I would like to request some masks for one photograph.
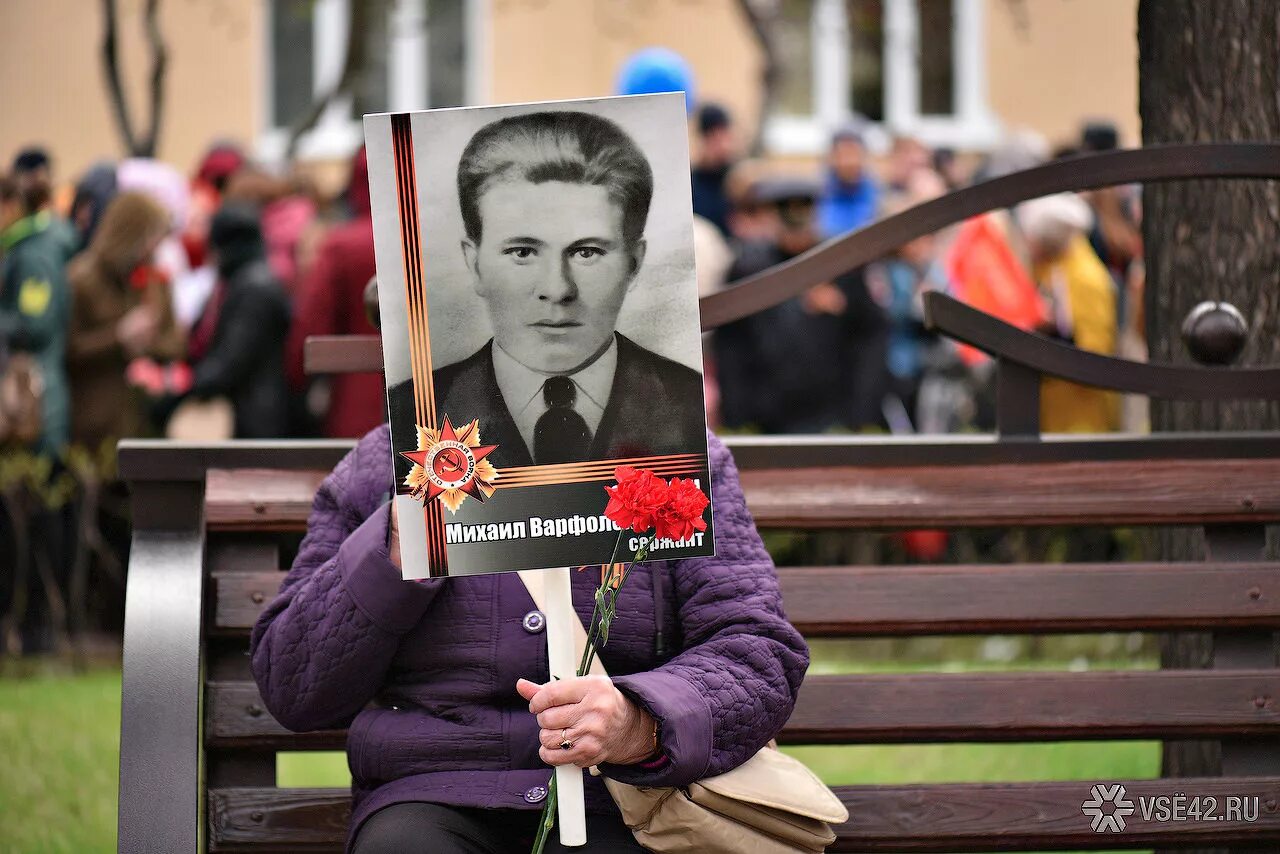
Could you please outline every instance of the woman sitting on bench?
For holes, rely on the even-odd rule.
[[[617,615],[601,657],[611,677],[585,676],[549,683],[543,616],[514,572],[412,582],[401,578],[396,520],[386,490],[392,480],[389,430],[384,424],[367,435],[324,481],[315,499],[306,537],[279,593],[255,624],[251,642],[252,668],[268,710],[285,726],[296,731],[347,727],[353,801],[347,852],[511,852],[531,847],[553,765],[571,763],[637,786],[682,786],[744,763],[780,730],[790,715],[808,662],[808,646],[783,614],[776,572],[746,506],[731,454],[713,435],[708,434],[717,556],[638,564],[620,593]],[[641,851],[600,779],[585,775],[589,852]],[[574,573],[575,596],[589,598],[598,580]],[[546,850],[564,851],[554,831]]]

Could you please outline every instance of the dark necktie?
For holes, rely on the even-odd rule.
[[[581,461],[586,459],[591,436],[590,431],[584,419],[573,407],[576,397],[576,385],[566,376],[553,376],[544,383],[543,393],[548,409],[538,420],[535,426],[533,451],[536,464],[541,465]]]

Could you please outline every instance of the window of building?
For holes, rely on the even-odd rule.
[[[477,50],[482,0],[388,0],[358,35],[365,51],[363,70],[350,95],[334,100],[299,143],[298,154],[303,157],[340,157],[349,155],[363,139],[360,117],[367,113],[465,105],[481,99]],[[300,120],[316,99],[340,80],[346,56],[350,5],[365,0],[267,0],[266,131],[260,141],[260,154],[269,160],[281,159],[286,149],[290,127]]]
[[[890,134],[910,134],[930,144],[969,148],[993,144],[998,127],[987,107],[984,19],[986,0],[779,0],[776,19],[777,49],[781,70],[779,91],[765,134],[771,149],[783,153],[816,153],[824,150],[831,131],[859,116]]]

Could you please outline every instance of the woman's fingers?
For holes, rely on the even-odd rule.
[[[577,704],[573,705],[553,707],[537,715],[536,720],[540,727],[547,730],[555,730],[572,727],[582,723],[583,711]]]
[[[546,763],[554,766],[572,764],[587,768],[604,760],[601,739],[591,734],[575,735],[571,729],[567,734],[574,747],[567,750],[559,748],[560,734],[558,730],[554,732],[544,730],[540,736],[542,744],[539,750],[539,757]]]
[[[562,705],[577,703],[590,693],[612,689],[612,682],[606,677],[593,675],[553,681],[541,686],[530,702],[530,712],[536,715],[551,707]]]
[[[530,711],[534,713],[539,727],[539,755],[543,762],[554,766],[572,764],[585,768],[605,760],[604,750],[607,722],[604,712],[609,696],[616,690],[607,677],[588,676],[556,681],[534,688],[534,684],[522,679],[516,686],[521,696],[530,699]],[[565,737],[574,745],[569,750],[561,749],[560,744]]]

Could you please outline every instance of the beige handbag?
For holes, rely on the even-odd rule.
[[[651,851],[660,854],[791,854],[795,852],[821,852],[837,838],[830,825],[847,821],[848,811],[834,793],[803,763],[777,750],[773,740],[743,764],[728,772],[698,781],[686,787],[638,787],[603,777],[606,786],[637,841]],[[523,571],[518,573],[538,608],[545,612],[542,581],[538,571]],[[577,620],[573,627],[576,657],[580,659],[586,642],[586,630]],[[597,655],[589,672],[608,676]],[[595,776],[603,776],[594,765],[589,771]]]

